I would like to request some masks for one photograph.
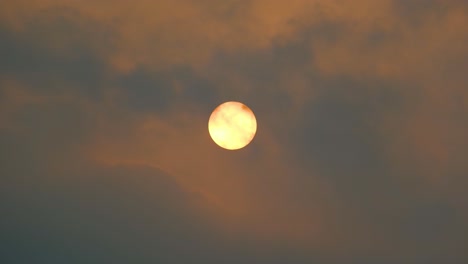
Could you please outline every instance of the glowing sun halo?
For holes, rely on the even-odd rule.
[[[254,137],[257,129],[257,125],[255,116],[249,107],[239,102],[227,102],[218,106],[211,114],[208,125],[210,135],[214,142],[221,147],[230,150],[235,150],[240,149],[248,145]]]

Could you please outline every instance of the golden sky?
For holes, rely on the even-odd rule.
[[[197,0],[111,0],[17,0],[0,2],[0,207],[6,219],[0,225],[3,263],[377,263],[466,263],[468,230],[468,74],[468,2],[461,0],[288,0]],[[208,117],[220,103],[237,100],[249,106],[257,118],[258,132],[250,145],[238,151],[227,151],[216,146],[208,135]]]

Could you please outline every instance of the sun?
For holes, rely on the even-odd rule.
[[[212,113],[209,119],[208,126],[210,136],[216,144],[225,149],[231,150],[235,150],[243,148],[249,144],[253,139],[256,133],[257,128],[257,124],[255,116],[252,110],[245,105],[239,102],[229,101],[231,102],[226,102],[218,106]]]

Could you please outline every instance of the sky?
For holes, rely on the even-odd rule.
[[[464,0],[198,0],[93,0],[0,0],[0,262],[4,264],[43,263],[155,263],[300,264],[305,263],[348,264],[361,263],[457,264],[468,263],[468,2]],[[212,110],[225,101],[243,101],[256,114],[258,130],[253,142],[239,151],[228,151],[217,146],[208,135],[208,120]]]

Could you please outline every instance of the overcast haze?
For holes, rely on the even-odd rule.
[[[182,0],[0,0],[0,264],[125,263],[340,264],[369,263],[468,264],[468,2],[463,0],[202,0],[198,1]],[[220,149],[209,137],[207,122],[212,110],[225,101],[241,101],[254,110],[259,128],[251,144],[237,152]]]

